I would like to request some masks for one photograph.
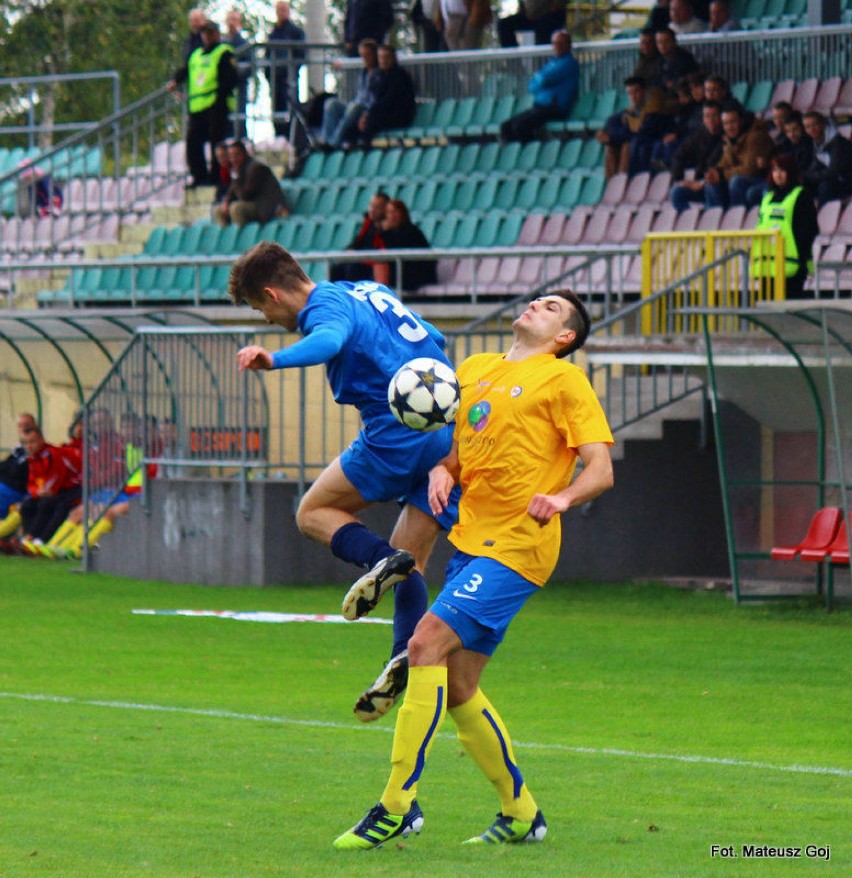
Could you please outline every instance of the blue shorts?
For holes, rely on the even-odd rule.
[[[4,483],[0,482],[0,517],[5,518],[11,505],[19,503],[29,495],[22,493],[15,490]]]
[[[499,562],[490,558],[473,556],[456,551],[447,567],[445,585],[429,610],[452,628],[459,637],[464,648],[491,656],[502,641],[509,624],[527,600],[539,587]]]
[[[362,431],[340,457],[341,466],[345,475],[367,503],[394,500],[412,505],[431,515],[428,503],[428,472],[448,454],[452,446],[453,428],[447,428],[431,433],[419,433],[402,427],[393,445],[375,445]],[[461,490],[456,485],[446,511],[435,518],[446,531],[458,521],[458,505]]]

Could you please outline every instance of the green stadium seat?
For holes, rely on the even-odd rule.
[[[214,224],[203,226],[199,237],[196,252],[199,255],[216,255],[221,253],[221,240],[223,228]]]
[[[253,246],[258,242],[258,238],[259,224],[255,222],[249,222],[240,228],[236,240],[236,248],[237,252],[244,252]]]
[[[416,180],[411,179],[403,183],[396,191],[394,197],[402,200],[410,208],[415,205],[419,184]]]
[[[431,177],[436,174],[439,170],[443,171],[442,164],[442,160],[444,153],[444,148],[436,145],[424,148],[417,169],[418,176],[425,177]]]
[[[459,144],[451,143],[442,147],[439,161],[438,170],[443,174],[448,175],[457,173],[457,169],[460,158],[461,148]]]
[[[753,84],[749,92],[747,101],[745,103],[745,109],[755,113],[762,113],[767,107],[771,98],[775,85],[772,80],[762,80]]]
[[[786,0],[783,14],[786,16],[797,19],[806,14],[808,4],[807,0]]]
[[[744,105],[747,99],[749,87],[748,81],[739,81],[731,84],[730,89],[731,96]]]
[[[539,151],[535,167],[538,170],[551,171],[558,166],[559,157],[562,149],[562,141],[558,140],[550,140],[543,144]]]
[[[395,176],[405,178],[409,178],[416,175],[423,155],[423,148],[419,146],[413,146],[404,150],[395,172]]]
[[[184,252],[183,247],[183,243],[187,230],[186,228],[179,226],[179,227],[168,229],[164,238],[159,255],[165,257],[178,255]]]
[[[481,146],[479,154],[477,172],[481,174],[491,174],[496,168],[503,145],[495,142],[491,142]]]
[[[317,185],[301,186],[297,189],[288,189],[285,194],[291,209],[291,212],[295,213],[308,215],[316,212],[316,205],[322,190]]]
[[[458,214],[445,214],[440,217],[435,227],[431,241],[432,246],[437,249],[446,249],[450,247],[458,246],[456,242],[456,232],[459,222],[459,218]]]
[[[516,208],[520,208],[526,211],[530,211],[538,205],[539,194],[543,181],[542,177],[532,175],[523,179],[518,188],[512,206]]]
[[[337,201],[341,190],[337,185],[332,185],[324,188],[318,197],[313,214],[324,216],[335,214]],[[343,186],[347,185],[343,182]]]
[[[339,191],[335,206],[334,213],[339,214],[348,214],[359,212],[367,206],[361,203],[362,189],[361,185],[351,181],[350,185],[344,187]]]
[[[437,182],[433,179],[421,181],[416,196],[416,200],[409,206],[412,210],[416,210],[418,214],[422,215],[432,211],[437,191]]]
[[[468,177],[459,182],[456,188],[453,203],[453,209],[465,212],[469,211],[476,207],[476,198],[479,181],[475,178]]]
[[[143,255],[155,257],[161,254],[167,231],[166,226],[157,226],[152,230],[143,246]]]
[[[578,138],[573,138],[567,141],[563,141],[555,167],[565,170],[573,170],[578,164],[583,146],[584,142]]]
[[[479,154],[481,148],[479,143],[472,143],[462,146],[459,152],[455,173],[466,175],[474,174],[479,170],[478,165]]]
[[[495,202],[497,195],[497,191],[500,184],[500,178],[494,175],[490,175],[486,177],[478,176],[475,178],[477,182],[477,188],[473,206],[473,209],[482,212],[490,212]]]
[[[464,133],[470,137],[482,137],[486,132],[486,128],[492,119],[495,107],[496,99],[493,95],[485,95],[478,98],[473,115],[466,127]]]
[[[446,129],[450,124],[457,110],[458,100],[453,98],[446,98],[439,102],[435,112],[423,135],[418,139],[431,139],[440,138],[446,136]]]
[[[592,170],[596,169],[602,166],[603,162],[603,145],[594,139],[590,139],[584,142],[580,155],[578,158],[577,167]]]
[[[762,17],[767,4],[767,0],[745,0],[740,13],[740,19],[758,19]]]
[[[621,96],[618,90],[614,89],[607,89],[598,96],[593,112],[590,114],[588,122],[588,129],[593,131],[603,129],[607,119],[616,111],[619,100]]]
[[[554,187],[556,190],[556,197],[552,204],[540,204],[541,208],[547,207],[549,210],[567,213],[578,204],[586,176],[582,173],[576,172],[563,179],[558,188]]]
[[[784,13],[787,0],[768,0],[760,17],[764,19],[771,19],[775,21],[778,21]]]
[[[503,215],[495,211],[489,211],[482,217],[477,230],[474,246],[481,247],[491,247],[497,244],[503,217]]]
[[[361,150],[354,150],[345,154],[338,176],[348,179],[355,178],[361,175],[361,169],[366,153]]]
[[[228,255],[236,252],[236,244],[239,231],[239,227],[233,224],[223,228],[219,242],[219,255]]]
[[[368,180],[373,180],[378,174],[386,150],[376,149],[372,149],[363,154],[363,160],[360,167],[358,176]]]
[[[435,100],[417,102],[415,114],[412,125],[405,129],[406,135],[414,139],[421,139],[426,136],[436,112],[438,104]]]
[[[296,227],[293,233],[293,251],[300,253],[309,252],[314,249],[314,240],[319,226],[321,222],[314,219],[307,219],[301,221]]]
[[[523,144],[516,161],[515,170],[522,173],[527,173],[536,169],[537,165],[538,156],[541,149],[541,141],[534,140]]]
[[[493,246],[505,247],[512,246],[516,244],[522,228],[525,218],[524,213],[513,212],[503,216],[500,225],[497,236],[493,242]]]
[[[330,249],[335,250],[344,250],[351,241],[352,236],[349,219],[339,219],[333,225],[333,231],[330,243]]]
[[[494,105],[494,109],[491,120],[485,127],[485,133],[495,135],[499,134],[501,124],[513,115],[515,111],[516,101],[514,94],[508,94],[497,98]]]
[[[510,142],[502,145],[496,166],[494,170],[503,173],[513,173],[516,171],[522,146],[519,142]]]
[[[589,120],[594,112],[598,98],[597,92],[591,91],[587,91],[581,93],[578,97],[567,120],[563,123],[564,129],[570,132],[581,133],[587,129]]]
[[[599,170],[591,174],[584,180],[578,201],[578,204],[587,205],[594,205],[601,201],[606,185],[606,180],[603,171]]]
[[[451,119],[444,130],[447,137],[461,137],[465,135],[467,126],[471,123],[479,98],[475,97],[469,97],[461,99],[457,102],[456,109]]]
[[[317,151],[310,154],[307,158],[301,170],[300,178],[307,180],[318,180],[323,178],[323,171],[325,163],[325,153]]]
[[[517,200],[519,181],[517,176],[509,176],[500,181],[493,204],[493,208],[509,211],[515,206]]]
[[[396,173],[404,151],[401,147],[393,147],[383,150],[374,150],[374,152],[379,152],[381,155],[380,163],[375,175],[377,177],[392,178]]]
[[[467,214],[462,217],[456,229],[454,241],[448,246],[462,248],[468,248],[476,245],[478,231],[481,220],[479,216],[475,214]]]
[[[446,179],[437,184],[432,210],[441,213],[446,213],[454,208],[455,202],[455,194],[458,184],[456,180],[452,179]]]

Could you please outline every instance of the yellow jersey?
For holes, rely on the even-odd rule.
[[[534,494],[555,494],[569,486],[581,446],[592,443],[613,444],[612,434],[599,401],[582,369],[551,354],[539,354],[520,361],[507,361],[501,354],[479,354],[467,359],[456,369],[461,388],[461,405],[456,418],[455,439],[458,444],[462,493],[458,520],[448,538],[461,552],[494,559],[541,587],[556,566],[561,544],[561,522],[558,514],[542,527],[526,511]]]

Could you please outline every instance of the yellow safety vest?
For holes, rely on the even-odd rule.
[[[210,108],[216,103],[218,92],[218,66],[222,55],[228,53],[233,54],[233,48],[228,43],[221,43],[208,52],[202,47],[195,50],[188,60],[188,108],[190,113],[198,113]],[[234,111],[236,107],[236,98],[233,91],[227,99],[227,106],[229,111]]]
[[[756,230],[780,230],[784,242],[785,276],[792,277],[796,275],[800,267],[798,248],[793,233],[793,214],[797,200],[802,190],[802,186],[797,186],[780,202],[772,201],[773,194],[771,190],[765,194],[760,205]],[[772,266],[774,251],[771,241],[763,238],[757,238],[753,246],[752,268],[756,276],[772,276],[774,272]]]
[[[126,493],[131,494],[140,493],[143,485],[143,473],[142,466],[143,452],[142,448],[133,445],[129,443],[126,446],[126,465],[129,476],[125,486]]]

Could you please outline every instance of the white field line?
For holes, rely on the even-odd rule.
[[[0,692],[0,698],[39,702],[188,715],[203,717],[306,727],[338,729],[349,731],[373,731],[392,733],[394,727],[387,725],[338,723],[326,721],[293,719],[288,717],[238,713],[231,711],[151,704],[81,699],[43,694],[33,694]],[[584,755],[613,757],[736,767],[783,773],[852,777],[852,769],[835,767],[804,765],[781,765],[756,761],[684,754],[651,753],[611,748],[596,748],[573,746],[554,743],[531,743],[514,740],[513,744],[516,748],[563,752]],[[452,733],[442,733],[440,737],[454,739]]]

